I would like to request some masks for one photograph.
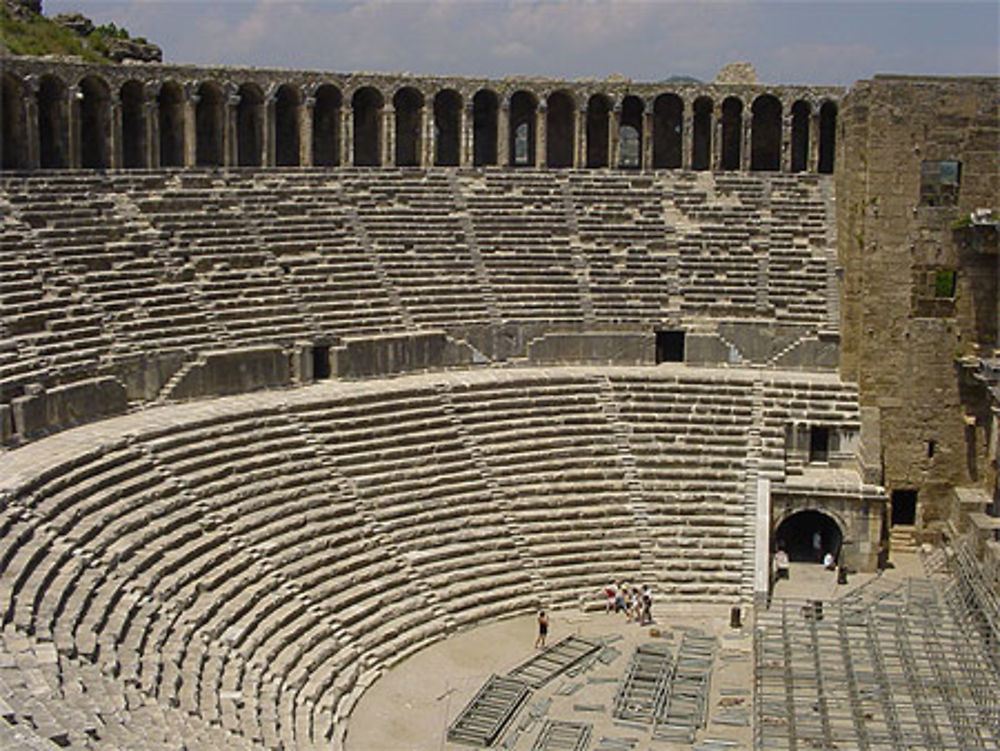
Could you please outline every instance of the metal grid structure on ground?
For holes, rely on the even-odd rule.
[[[593,726],[589,723],[585,723],[557,720],[548,720],[543,727],[532,747],[532,751],[585,751],[589,742]]]
[[[598,652],[603,646],[602,642],[571,635],[531,657],[509,672],[508,677],[523,681],[532,688],[539,688],[583,659]]]
[[[471,745],[490,746],[500,737],[507,725],[511,721],[530,694],[530,688],[521,680],[493,675],[467,705],[448,729],[447,740]]]
[[[846,601],[818,607],[815,601],[775,601],[769,610],[758,613],[755,637],[755,745],[756,749],[855,748],[864,751],[902,751],[916,748],[949,751],[997,751],[1000,747],[1000,674],[983,652],[983,641],[973,636],[957,619],[937,582],[914,579],[889,587],[887,581]]]
[[[682,638],[672,676],[669,685],[662,698],[662,704],[656,714],[653,739],[687,743],[693,743],[698,730],[706,724],[711,676],[718,644],[716,637],[692,631],[685,633]]]
[[[673,664],[670,651],[666,644],[653,642],[640,645],[636,648],[616,693],[613,716],[618,719],[642,722],[648,724],[653,723],[658,707],[662,706],[664,695],[672,672]]]

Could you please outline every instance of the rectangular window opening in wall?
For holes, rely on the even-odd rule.
[[[902,490],[893,490],[891,497],[892,510],[891,523],[892,526],[900,525],[907,526],[914,525],[916,520],[917,490],[904,489]]]
[[[685,331],[656,331],[656,360],[657,364],[665,362],[683,362],[685,350]]]
[[[934,280],[934,297],[939,298],[954,298],[956,287],[956,271],[953,269],[939,269],[935,271]]]
[[[927,441],[927,458],[933,458],[935,454],[936,450],[936,441],[932,439]]]
[[[313,350],[313,376],[314,380],[322,380],[329,379],[331,375],[330,350],[329,345],[314,345]]]
[[[953,206],[957,204],[961,174],[961,163],[953,160],[930,160],[922,162],[921,173],[920,204],[926,206]]]
[[[812,426],[810,430],[809,457],[809,462],[827,462],[829,457],[829,449],[830,435],[829,428],[822,426]]]

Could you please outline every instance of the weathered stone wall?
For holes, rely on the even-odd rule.
[[[1000,210],[1000,145],[996,79],[943,79],[887,76],[857,83],[845,97],[840,122],[837,187],[842,326],[841,373],[845,379],[859,382],[862,405],[879,408],[886,489],[918,490],[917,524],[924,529],[937,525],[948,513],[950,488],[980,480],[989,428],[974,416],[978,410],[963,403],[957,357],[996,346],[996,256],[962,249],[953,225],[978,207]],[[960,189],[956,206],[930,206],[921,204],[921,164],[926,160],[960,160]],[[954,297],[936,296],[934,282],[938,270],[958,270]]]

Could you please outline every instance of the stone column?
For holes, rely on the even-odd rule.
[[[232,93],[227,96],[224,107],[223,122],[223,162],[225,166],[233,166],[238,165],[238,136],[237,132],[238,116],[238,108],[241,101],[241,95],[237,93]]]
[[[434,166],[436,153],[436,129],[433,114],[433,104],[429,108],[426,102],[421,108],[420,137],[420,147],[418,151],[418,166],[423,167]]]
[[[499,108],[497,126],[497,160],[499,165],[507,167],[510,163],[510,139],[509,135],[510,131],[510,104],[509,97],[505,97]]]
[[[693,160],[694,111],[692,102],[690,107],[685,103],[682,119],[682,152],[681,167],[684,169],[691,169]]]
[[[390,167],[395,166],[395,111],[391,104],[385,104],[381,112],[381,116],[380,125],[382,136],[381,142],[383,158],[381,160],[381,165]]]
[[[40,162],[37,96],[32,85],[26,83],[23,98],[23,106],[25,117],[25,129],[26,167],[33,170],[39,169]]]
[[[779,169],[783,172],[791,172],[791,151],[792,119],[791,112],[783,107],[782,111],[781,130],[780,159]]]
[[[808,124],[809,140],[809,146],[807,158],[806,171],[812,173],[818,173],[820,129],[820,117],[818,108],[814,109],[812,103],[810,103],[810,112]]]
[[[757,481],[755,504],[754,563],[754,603],[766,604],[770,587],[770,567],[771,557],[770,553],[771,505],[771,491],[769,478],[759,477]]]
[[[68,99],[67,110],[67,166],[72,169],[79,168],[81,163],[80,143],[81,139],[80,124],[80,104],[84,95],[78,86],[68,87],[67,95]]]
[[[152,84],[145,89],[145,99],[147,110],[147,119],[149,138],[148,144],[149,154],[149,168],[158,169],[161,165],[161,139],[159,117],[159,105],[158,96],[160,88],[160,84]]]
[[[158,130],[156,122],[157,116],[156,100],[149,89],[144,87],[142,95],[143,131],[143,140],[144,150],[142,167],[151,168],[154,164],[154,153],[158,155]]]
[[[588,109],[585,105],[576,113],[576,125],[573,164],[574,168],[582,168],[587,166],[587,123]]]
[[[349,102],[345,101],[342,105],[341,110],[341,126],[340,130],[341,144],[341,166],[353,166],[354,157],[353,138],[353,107]]]
[[[110,104],[111,109],[109,142],[109,166],[113,169],[121,169],[123,164],[123,142],[124,138],[122,116],[122,106],[120,98],[117,92],[112,92]]]
[[[649,102],[644,102],[642,118],[642,147],[640,155],[640,167],[641,171],[649,171],[652,167],[653,140],[652,136],[653,130],[653,114],[651,106]]]
[[[741,135],[740,169],[745,172],[749,171],[751,162],[751,145],[752,141],[751,136],[752,112],[744,106],[741,111]]]
[[[459,167],[466,167],[471,166],[473,162],[473,142],[474,136],[473,132],[474,118],[473,104],[470,102],[460,107],[459,148]]]
[[[313,123],[314,109],[316,101],[314,96],[305,96],[300,107],[299,120],[299,164],[303,167],[312,167],[314,158],[313,153]]]
[[[539,103],[535,113],[535,152],[534,167],[545,167],[547,163],[547,104],[544,100]]]
[[[261,140],[262,148],[260,162],[263,167],[273,167],[276,163],[276,97],[273,92],[266,96],[263,105],[263,116],[262,120],[263,136]]]
[[[619,167],[620,135],[620,124],[622,109],[620,102],[615,104],[609,112],[609,118],[608,137],[609,141],[608,148],[608,163],[609,169],[616,169]]]
[[[719,171],[722,167],[722,152],[723,154],[722,141],[723,126],[722,117],[722,102],[714,102],[712,116],[712,134],[710,166],[710,170]]]
[[[196,165],[197,159],[197,150],[196,113],[197,105],[201,98],[199,94],[195,93],[188,93],[184,105],[184,149],[183,162],[186,167],[191,167]]]

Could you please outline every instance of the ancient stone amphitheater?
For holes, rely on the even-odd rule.
[[[1000,573],[994,505],[997,493],[997,241],[998,182],[996,80],[877,78],[844,90],[718,82],[713,85],[418,78],[148,65],[103,67],[12,58],[3,62],[3,245],[0,254],[0,748],[202,749],[341,749],[350,714],[363,694],[394,664],[461,631],[542,608],[592,609],[610,581],[648,582],[660,601],[737,606],[756,621],[753,739],[755,748],[1000,749]],[[816,533],[846,571],[874,572],[902,545],[922,542],[933,578],[899,591],[871,587],[824,621],[810,620],[797,632],[767,609],[776,541],[807,558]]]

